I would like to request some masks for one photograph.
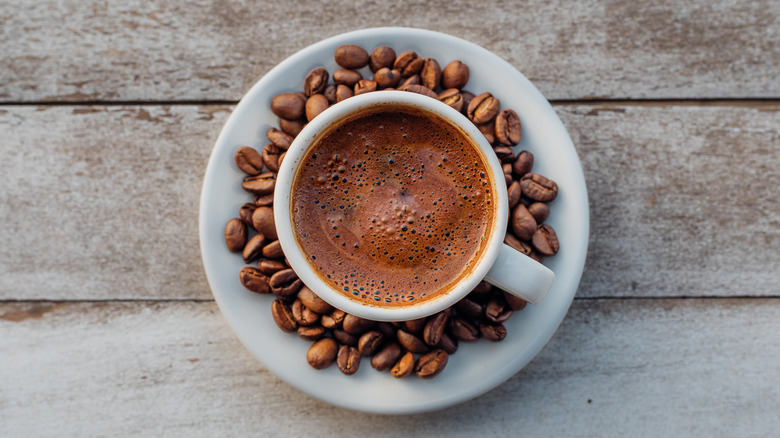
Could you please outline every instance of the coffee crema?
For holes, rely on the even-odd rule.
[[[381,307],[407,306],[434,299],[448,292],[462,278],[468,275],[483,255],[494,226],[494,211],[496,204],[495,181],[482,154],[470,138],[457,127],[435,115],[400,106],[383,106],[361,113],[337,124],[314,141],[304,156],[293,181],[291,211],[296,240],[307,260],[324,281],[350,299]]]

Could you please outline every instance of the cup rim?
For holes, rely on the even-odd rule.
[[[328,108],[307,124],[296,137],[286,153],[277,175],[273,206],[278,238],[289,264],[306,286],[328,303],[350,314],[377,321],[401,321],[415,319],[430,315],[448,308],[467,295],[486,275],[498,257],[505,236],[508,217],[507,191],[501,164],[490,145],[476,126],[458,111],[432,97],[410,92],[394,90],[372,92],[351,97]],[[486,247],[469,274],[461,279],[447,292],[418,304],[399,307],[387,307],[362,303],[347,297],[322,280],[306,259],[296,239],[292,223],[290,204],[292,196],[292,184],[300,162],[314,141],[334,125],[358,111],[378,105],[407,105],[424,112],[430,112],[450,122],[471,138],[472,143],[478,147],[492,173],[496,202],[494,214],[494,225]]]

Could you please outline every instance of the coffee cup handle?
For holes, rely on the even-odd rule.
[[[551,288],[555,275],[550,269],[511,247],[506,244],[502,244],[499,255],[484,280],[493,285],[511,294],[521,298],[533,304],[540,304]]]

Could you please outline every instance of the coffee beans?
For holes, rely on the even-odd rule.
[[[430,379],[435,377],[442,372],[448,361],[448,355],[444,350],[438,349],[419,357],[415,369],[417,376],[423,379]]]
[[[358,69],[367,65],[369,61],[369,55],[363,47],[356,45],[341,45],[335,52],[334,58],[337,64],[346,69]]]
[[[517,114],[512,109],[503,109],[496,117],[495,125],[496,131],[496,138],[501,144],[508,145],[514,145],[520,142],[521,138],[521,123]]]
[[[345,374],[348,375],[354,374],[358,370],[361,358],[360,354],[356,348],[347,345],[343,345],[338,349],[337,360],[337,365],[340,371]]]
[[[473,123],[478,124],[486,123],[495,117],[499,110],[500,105],[500,101],[490,93],[486,92],[474,97],[469,104],[467,110],[467,116]]]
[[[243,146],[237,150],[235,156],[235,161],[238,168],[245,173],[252,176],[259,175],[262,171],[264,163],[260,154],[254,148]]]
[[[247,226],[241,219],[233,218],[226,224],[225,235],[226,245],[231,252],[238,252],[243,250],[247,240]]]
[[[370,55],[369,66],[371,71],[376,72],[383,68],[388,68],[392,67],[396,57],[396,52],[390,46],[377,46]]]
[[[283,119],[292,120],[301,118],[304,113],[304,109],[306,98],[305,94],[297,93],[282,93],[273,97],[271,101],[271,109],[274,114]]]
[[[557,195],[558,189],[557,184],[553,181],[541,175],[534,173],[528,173],[521,178],[520,182],[523,194],[536,201],[545,202],[554,200]]]
[[[332,364],[336,358],[339,347],[335,340],[331,338],[323,338],[313,343],[307,352],[306,358],[309,364],[316,369],[322,369],[326,368]]]

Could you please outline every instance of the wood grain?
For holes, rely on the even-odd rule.
[[[346,1],[315,3],[274,0],[260,4],[236,0],[172,2],[155,1],[47,1],[0,2],[0,48],[0,102],[75,101],[201,101],[238,100],[260,76],[291,54],[323,38],[356,29],[391,25],[426,28],[458,36],[491,50],[518,68],[550,99],[632,98],[780,98],[780,3],[775,1],[697,0],[681,3],[669,0],[642,2],[615,0],[502,2],[497,0],[474,2],[464,0],[354,3]]]
[[[283,383],[257,363],[235,339],[214,303],[0,303],[0,422],[5,436],[248,436],[389,436],[505,436],[520,433],[524,436],[659,436],[755,437],[774,436],[780,416],[776,408],[780,402],[780,338],[780,300],[753,299],[578,300],[551,342],[529,366],[490,393],[449,409],[429,414],[393,417],[355,413],[314,400]],[[470,360],[456,353],[450,360]]]
[[[6,146],[0,149],[0,224],[0,299],[34,300],[175,299],[212,299],[203,273],[197,235],[197,212],[204,169],[218,133],[230,111],[229,106],[161,106],[7,107],[0,110],[0,131],[7,133]],[[780,184],[780,112],[776,106],[614,105],[556,105],[578,149],[585,172],[591,204],[591,239],[586,267],[578,297],[780,296],[780,251],[780,202],[775,195]]]

